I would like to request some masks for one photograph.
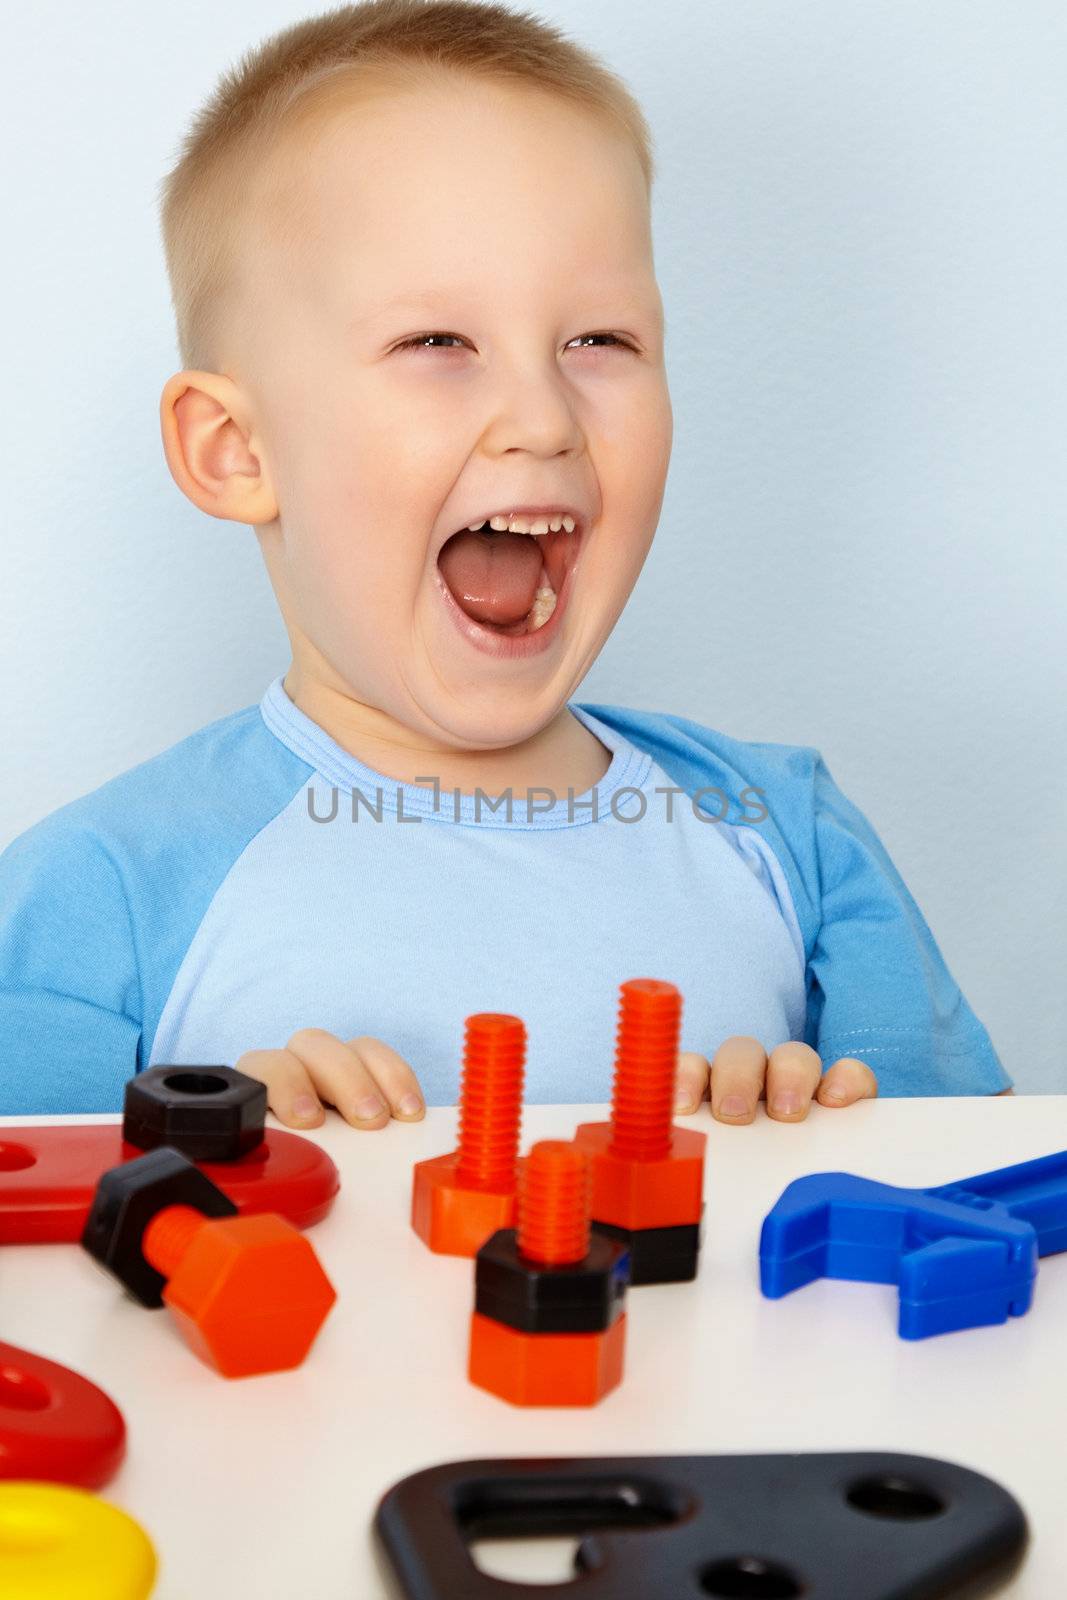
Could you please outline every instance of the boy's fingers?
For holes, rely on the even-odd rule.
[[[255,1050],[244,1053],[235,1064],[236,1069],[267,1084],[269,1109],[287,1126],[306,1128],[320,1124],[324,1118],[324,1111],[313,1084],[302,1062],[289,1049],[275,1050]]]
[[[346,1042],[368,1067],[389,1104],[392,1115],[402,1120],[417,1120],[425,1114],[425,1105],[416,1075],[408,1063],[391,1047],[381,1040],[370,1036],[360,1036]]]
[[[731,1036],[720,1045],[713,1058],[711,1066],[710,1091],[712,1116],[729,1123],[750,1122],[754,1116],[762,1085],[767,1062],[766,1054],[759,1040],[749,1036]]]
[[[337,1109],[347,1122],[362,1129],[376,1129],[388,1124],[390,1109],[371,1072],[358,1053],[336,1036],[323,1029],[307,1028],[294,1033],[286,1047],[302,1061],[320,1095]]]
[[[822,1066],[820,1057],[812,1047],[798,1040],[788,1040],[773,1049],[769,1057],[766,1078],[767,1113],[774,1120],[801,1121],[807,1116],[813,1096],[820,1082]]]
[[[678,1058],[674,1109],[676,1113],[685,1114],[695,1112],[703,1099],[707,1097],[710,1066],[705,1057],[693,1052],[680,1052]]]
[[[867,1064],[854,1058],[842,1058],[830,1066],[822,1077],[816,1096],[819,1103],[831,1107],[848,1105],[864,1098],[877,1097],[878,1089],[876,1076]]]

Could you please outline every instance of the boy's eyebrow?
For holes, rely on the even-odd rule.
[[[354,319],[354,325],[359,326],[387,315],[405,307],[431,310],[446,303],[456,304],[467,290],[431,289],[401,293],[378,305],[365,316]],[[652,310],[647,296],[631,292],[620,297],[617,309],[642,313]],[[604,291],[607,296],[611,296],[611,289]]]
[[[360,320],[368,320],[372,317],[382,315],[407,305],[431,308],[435,305],[453,297],[453,291],[429,289],[424,291],[413,291],[394,296],[375,307],[368,317]]]

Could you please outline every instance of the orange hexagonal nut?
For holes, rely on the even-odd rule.
[[[170,1277],[162,1296],[175,1318],[183,1337],[196,1354],[228,1378],[289,1369],[302,1363],[337,1296],[309,1240],[282,1216],[267,1213],[208,1220],[186,1207],[173,1206],[158,1214],[146,1230],[143,1247],[146,1257]]]
[[[626,1315],[621,1313],[607,1330],[595,1333],[524,1333],[477,1312],[472,1315],[468,1370],[469,1381],[516,1406],[588,1406],[596,1403],[619,1384],[623,1376]]]
[[[458,1180],[459,1151],[416,1163],[414,1168],[411,1219],[412,1227],[433,1252],[472,1258],[496,1230],[513,1226],[516,1212],[516,1193],[463,1187]]]
[[[614,1130],[611,1122],[580,1124],[573,1139],[590,1157],[593,1175],[592,1220],[631,1230],[698,1224],[701,1219],[706,1135],[694,1130],[672,1127],[669,1154],[662,1159],[640,1160],[619,1157],[610,1150]]]

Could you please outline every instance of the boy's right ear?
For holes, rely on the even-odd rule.
[[[162,389],[160,419],[166,462],[179,488],[199,508],[212,516],[258,526],[278,519],[278,505],[260,449],[247,423],[245,401],[238,386],[223,374],[187,369],[173,375]]]

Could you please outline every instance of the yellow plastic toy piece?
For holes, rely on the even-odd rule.
[[[145,1600],[154,1587],[157,1565],[155,1549],[140,1525],[124,1512],[84,1490],[44,1482],[0,1481],[0,1594],[7,1600],[136,1600]]]

